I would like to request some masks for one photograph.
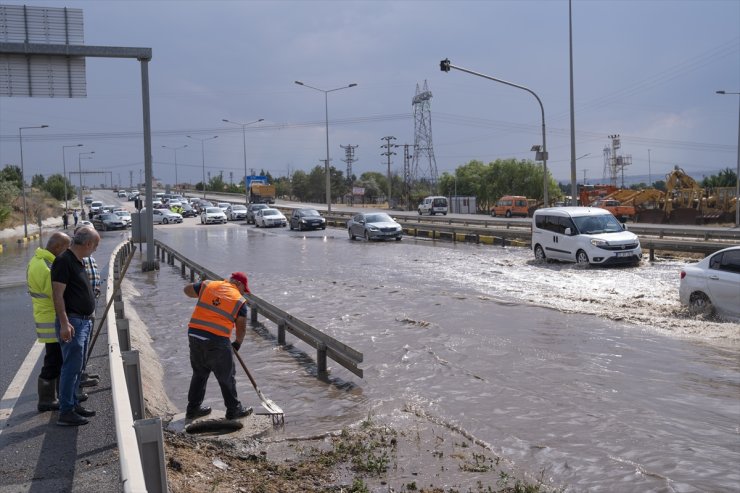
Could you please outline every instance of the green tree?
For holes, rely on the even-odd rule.
[[[11,213],[13,201],[20,195],[20,189],[13,181],[0,179],[0,224],[3,224]]]
[[[716,175],[712,175],[703,179],[701,183],[702,187],[708,188],[725,187],[732,187],[736,186],[736,178],[737,176],[735,171],[729,168],[725,168]]]
[[[291,181],[291,187],[293,196],[299,201],[308,201],[310,185],[308,175],[303,171],[299,170],[294,172]]]
[[[7,181],[13,183],[17,188],[19,192],[22,189],[21,178],[22,175],[20,166],[10,165],[6,165],[0,173],[0,181]]]
[[[35,174],[37,175],[33,175],[31,182],[31,187],[39,189],[43,189],[44,187],[45,181],[45,177],[41,174]]]
[[[41,188],[52,196],[57,200],[61,201],[65,201],[65,178],[60,174],[54,174],[47,179]],[[67,199],[70,199],[74,197],[74,187],[67,181],[66,191],[67,189]]]

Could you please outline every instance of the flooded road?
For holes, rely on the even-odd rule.
[[[533,263],[530,250],[415,240],[383,243],[352,242],[341,228],[303,234],[282,229],[264,230],[240,224],[201,226],[191,219],[181,226],[157,226],[156,237],[195,261],[224,276],[237,269],[247,272],[252,292],[364,353],[364,380],[331,362],[329,383],[314,378],[313,350],[287,335],[294,348],[279,349],[272,340],[250,331],[240,352],[264,393],[286,410],[285,436],[302,436],[338,430],[372,415],[386,417],[403,426],[405,413],[411,410],[478,440],[528,472],[568,491],[739,491],[740,482],[740,324],[697,320],[686,317],[678,302],[678,276],[682,260],[662,260],[627,269],[584,269],[571,265]],[[179,268],[162,265],[161,272],[143,273],[134,268],[127,275],[138,293],[132,305],[147,323],[163,365],[170,398],[183,410],[190,374],[185,328],[194,303],[183,295]],[[241,401],[258,409],[258,402],[246,377],[236,370]],[[205,402],[220,409],[224,406],[213,378]],[[302,349],[310,357],[294,358]]]

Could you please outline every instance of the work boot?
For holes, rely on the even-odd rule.
[[[210,414],[212,410],[211,407],[200,406],[196,409],[192,409],[188,408],[186,411],[186,419],[193,419],[205,416]]]
[[[40,377],[38,379],[38,403],[37,408],[39,412],[45,412],[59,409],[59,402],[56,396],[56,388],[55,379],[48,380]]]
[[[86,424],[90,421],[72,410],[64,413],[61,413],[57,421],[57,426],[78,426]]]
[[[96,415],[96,411],[89,409],[86,408],[80,405],[76,405],[74,411],[79,415],[86,418],[91,417]]]
[[[230,420],[242,418],[250,415],[253,411],[252,407],[244,408],[240,403],[235,409],[231,409],[226,411],[226,419]]]
[[[93,377],[88,374],[84,373],[83,373],[80,378],[80,387],[88,387],[97,386],[99,383],[99,378]]]

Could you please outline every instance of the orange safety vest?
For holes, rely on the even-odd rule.
[[[189,323],[189,327],[209,332],[218,336],[229,338],[236,321],[240,309],[246,300],[235,286],[227,281],[204,281],[199,291],[198,301]]]

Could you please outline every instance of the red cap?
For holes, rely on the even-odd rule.
[[[245,291],[245,293],[251,294],[251,293],[248,286],[248,280],[246,274],[242,272],[235,272],[231,274],[231,279],[238,281],[243,284]]]

